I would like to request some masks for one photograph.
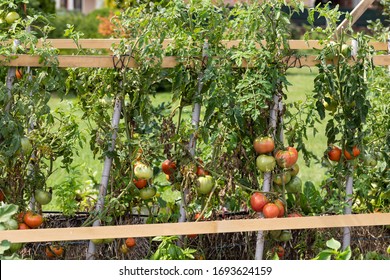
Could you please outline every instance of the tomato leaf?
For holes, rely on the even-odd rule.
[[[326,246],[329,248],[334,249],[332,250],[336,250],[340,249],[341,245],[341,243],[333,238],[331,239],[326,242]]]
[[[10,248],[11,244],[12,243],[7,240],[2,240],[0,244],[0,255],[2,254]]]
[[[12,217],[14,215],[17,213],[19,207],[17,205],[11,204],[4,204],[0,206],[0,221],[1,223],[8,222]]]

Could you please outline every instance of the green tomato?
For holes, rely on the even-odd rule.
[[[364,165],[372,167],[375,167],[377,165],[377,161],[375,156],[369,154],[365,154],[364,153],[363,158]]]
[[[23,247],[23,243],[11,243],[10,248],[8,250],[9,252],[14,253],[18,251]]]
[[[328,96],[327,95],[323,101],[323,104],[326,110],[333,112],[333,113],[337,111],[338,103],[338,102],[331,97]]]
[[[277,241],[278,241],[280,236],[282,232],[282,230],[273,230],[269,231],[269,233],[272,239],[273,239]]]
[[[32,145],[29,139],[25,137],[23,137],[20,139],[21,143],[21,149],[23,154],[26,155],[30,155],[32,151]]]
[[[105,238],[107,239],[103,239],[103,243],[112,243],[114,240],[114,238]]]
[[[346,44],[342,44],[341,51],[342,54],[345,58],[349,58],[351,55],[351,48],[350,46]]]
[[[20,18],[19,14],[17,12],[13,11],[11,12],[10,12],[6,15],[5,20],[8,24],[12,24],[13,23],[18,19]]]
[[[274,183],[280,186],[283,185],[287,184],[291,179],[291,173],[289,171],[285,171],[287,172],[276,174],[274,175],[273,180]]]
[[[141,198],[141,199],[146,200],[150,199],[155,196],[156,192],[157,192],[156,188],[152,186],[148,186],[150,187],[146,187],[141,189],[140,188],[139,195]]]
[[[290,181],[286,185],[285,187],[287,192],[292,193],[301,193],[302,191],[302,182],[300,178],[296,176],[293,176]]]
[[[296,162],[291,168],[290,173],[292,177],[297,175],[298,174],[300,169],[298,164]]]
[[[259,155],[256,160],[256,165],[259,170],[263,172],[269,172],[273,170],[274,169],[276,165],[276,161],[274,157],[273,156],[263,155]]]
[[[104,243],[104,239],[93,239],[91,240],[93,244],[94,242],[95,245],[99,245]]]
[[[196,189],[199,194],[209,194],[213,188],[214,186],[214,180],[212,176],[208,175],[200,177],[197,178],[196,186]]]
[[[281,241],[285,242],[291,240],[292,236],[291,230],[283,230],[280,235],[278,239]]]
[[[52,198],[52,194],[49,192],[40,189],[36,189],[34,195],[35,199],[39,204],[44,205],[45,205],[51,202]]]

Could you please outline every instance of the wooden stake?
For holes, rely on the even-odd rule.
[[[206,221],[179,223],[146,224],[91,227],[53,228],[22,230],[12,230],[0,231],[0,240],[8,240],[15,243],[22,242],[43,242],[73,240],[85,240],[111,238],[144,237],[165,236],[195,234],[210,234],[240,232],[252,232],[260,230],[307,229],[332,228],[338,228],[348,226],[353,227],[390,225],[390,213],[373,213],[369,214],[344,215],[324,216],[312,216],[293,218],[255,219],[226,220],[218,221]]]
[[[363,0],[352,10],[351,14],[352,20],[351,24],[353,25],[363,14],[368,8],[375,0]],[[340,35],[342,31],[348,27],[349,21],[348,19],[344,19],[341,24],[337,27],[336,32],[337,35]]]
[[[112,165],[112,157],[106,156],[105,159],[104,165],[99,192],[98,200],[94,211],[98,214],[103,210],[104,204],[104,200],[106,195],[109,178],[110,174],[110,170]],[[114,152],[115,146],[117,136],[117,132],[119,124],[121,111],[122,109],[122,105],[121,98],[117,95],[115,102],[114,110],[111,127],[112,130],[111,145],[109,148],[109,152]],[[94,255],[96,251],[95,244],[90,240],[87,255],[87,260],[94,260]],[[96,219],[93,224],[93,227],[97,227],[100,226],[100,219]]]

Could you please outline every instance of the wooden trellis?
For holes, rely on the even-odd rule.
[[[87,227],[77,228],[37,229],[25,231],[15,230],[0,232],[0,240],[6,239],[12,242],[41,242],[67,240],[87,240],[105,238],[143,237],[161,235],[211,234],[231,232],[242,232],[263,230],[296,229],[325,228],[359,226],[390,225],[390,213],[377,213],[373,214],[343,215],[290,218],[266,219],[252,219],[221,221],[213,221],[178,223],[116,226]],[[113,55],[58,55],[59,68],[82,67],[113,68]],[[21,54],[10,60],[0,56],[0,64],[4,66],[19,67],[23,66],[38,67],[44,66],[39,61],[39,56]],[[114,39],[85,39],[78,42],[83,48],[98,49],[108,49],[113,45],[118,44],[120,40]],[[314,54],[306,56],[286,58],[285,62],[291,67],[316,66],[319,62]],[[289,40],[290,49],[298,50],[323,49],[319,41]],[[76,44],[70,39],[50,39],[51,45],[58,49],[77,49]],[[373,55],[373,61],[375,65],[380,66],[390,65],[390,55]],[[178,64],[175,56],[163,57],[162,68],[173,68]],[[384,52],[388,51],[388,43],[372,42],[370,44],[375,50]],[[228,48],[239,46],[240,40],[233,41],[224,41],[223,44]],[[170,44],[175,43],[171,40],[165,40],[162,45],[164,49]],[[137,67],[136,62],[131,60],[128,67]],[[245,62],[240,67],[248,67]],[[37,48],[42,44],[38,43]]]

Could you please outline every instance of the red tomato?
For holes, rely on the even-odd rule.
[[[138,189],[140,189],[144,188],[147,184],[148,181],[145,179],[133,179],[133,182]]]
[[[204,176],[209,175],[209,172],[204,169],[203,167],[199,166],[198,165],[196,173],[198,177],[199,176]]]
[[[134,247],[136,244],[136,240],[134,238],[130,237],[126,239],[125,243],[128,249],[129,248]]]
[[[253,193],[250,199],[251,208],[255,211],[257,212],[261,212],[262,211],[264,206],[269,202],[268,198],[263,194],[259,192],[254,192],[256,193]]]
[[[56,245],[49,245],[51,246],[47,246],[45,249],[46,256],[51,259],[52,258],[57,257],[61,257],[64,253],[64,248],[62,246]]]
[[[358,146],[354,146],[352,150],[353,157],[347,150],[344,150],[344,155],[347,160],[350,160],[355,158],[360,155],[360,150],[356,147]]]
[[[43,218],[41,215],[33,213],[34,212],[28,211],[24,216],[23,220],[25,224],[29,226],[31,228],[38,228],[43,222]]]
[[[279,215],[279,208],[276,204],[272,203],[267,203],[263,208],[263,214],[265,218],[277,218]]]
[[[168,159],[166,159],[162,164],[162,171],[166,174],[170,175],[176,170],[176,166],[175,162],[172,161]]]
[[[22,77],[23,76],[22,71],[21,69],[16,69],[16,70],[15,74],[17,79],[20,80]]]
[[[0,188],[0,202],[4,201],[5,197],[3,192]]]
[[[253,145],[256,152],[260,154],[269,153],[273,151],[275,147],[275,145],[274,141],[271,137],[267,136],[265,137],[257,137],[254,141]]]
[[[342,153],[341,149],[336,146],[333,145],[328,148],[328,158],[332,161],[334,161],[338,162],[340,160],[341,156],[341,151]]]
[[[272,253],[275,254],[275,253],[277,254],[279,258],[283,258],[283,257],[285,253],[285,251],[283,247],[281,246],[276,246],[272,249]]]
[[[299,213],[290,213],[290,215],[289,213],[287,217],[301,217],[303,216]]]
[[[24,223],[19,223],[18,228],[19,230],[23,230],[30,229],[30,227]]]

